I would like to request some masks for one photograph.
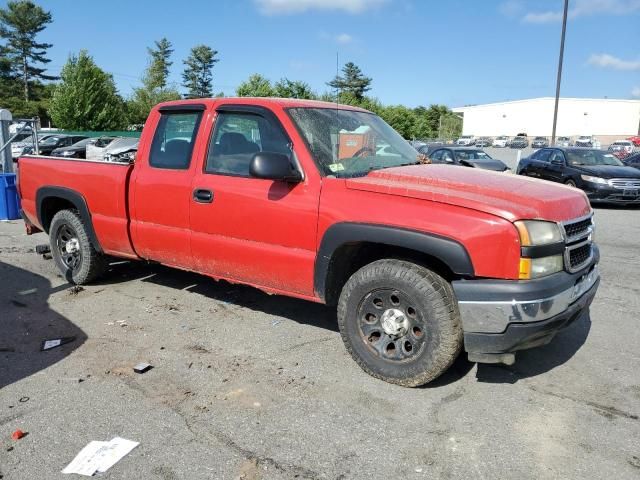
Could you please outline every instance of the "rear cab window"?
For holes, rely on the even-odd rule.
[[[191,158],[198,129],[202,115],[202,111],[176,112],[162,112],[153,138],[149,160],[149,166],[156,168],[184,170],[189,168]]]

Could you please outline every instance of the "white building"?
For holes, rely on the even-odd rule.
[[[640,100],[567,98],[560,98],[556,135],[574,137],[581,135],[593,135],[605,142],[636,135],[640,132]],[[463,116],[463,134],[467,135],[495,137],[501,135],[514,136],[520,133],[525,133],[529,136],[537,136],[550,137],[552,132],[554,101],[553,97],[538,98],[454,108],[453,111]]]

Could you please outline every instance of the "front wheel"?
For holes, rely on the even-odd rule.
[[[460,318],[452,287],[445,279],[428,269],[406,261],[385,259],[367,265],[356,272],[346,283],[340,296],[338,307],[338,322],[342,338],[350,354],[366,373],[385,381],[408,387],[420,386],[435,379],[448,369],[460,352],[463,338]]]
[[[566,185],[571,187],[576,188],[576,184],[575,181],[570,179],[565,182]]]
[[[90,241],[87,229],[76,210],[61,210],[54,215],[49,230],[51,252],[57,266],[69,282],[80,285],[90,283],[102,274],[106,266],[106,261],[103,255],[96,251]]]

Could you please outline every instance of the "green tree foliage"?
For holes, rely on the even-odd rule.
[[[147,48],[150,57],[148,66],[144,74],[142,87],[135,88],[132,95],[127,102],[127,122],[131,125],[145,124],[144,123],[150,111],[156,104],[167,101],[178,100],[182,97],[176,88],[168,86],[169,69],[172,64],[171,55],[173,51],[171,43],[165,37],[160,40],[155,42],[155,48]]]
[[[184,62],[185,68],[182,75],[183,79],[183,85],[187,90],[186,98],[201,98],[210,97],[214,94],[212,88],[213,78],[212,69],[219,60],[216,56],[219,52],[206,45],[197,45],[191,49],[190,55]]]
[[[328,82],[328,86],[337,89],[339,92],[351,95],[358,100],[364,99],[365,93],[371,89],[372,79],[364,75],[358,66],[351,62],[347,62],[342,69],[342,75],[337,75],[332,81]]]
[[[40,66],[50,62],[46,55],[47,51],[52,45],[47,43],[37,42],[37,35],[45,29],[48,24],[52,22],[51,14],[29,0],[8,1],[6,8],[0,8],[0,37],[6,41],[4,49],[4,56],[8,61],[12,74],[21,81],[24,101],[29,102],[33,98],[34,82],[41,80],[53,80],[57,78],[46,74],[46,68]]]
[[[116,130],[124,127],[125,120],[124,111],[124,102],[117,92],[112,76],[99,68],[95,63],[93,59],[85,50],[81,50],[79,54],[70,56],[61,73],[61,81],[55,88],[51,102],[50,113],[55,125],[60,128],[76,130]]]
[[[237,96],[260,97],[271,97],[275,96],[275,91],[270,81],[265,77],[257,73],[251,75],[247,80],[243,82],[237,87],[236,92]]]
[[[173,63],[170,59],[173,52],[172,44],[167,38],[163,37],[160,41],[155,41],[155,48],[147,48],[150,58],[150,62],[143,81],[146,89],[150,91],[157,90],[164,90],[167,86],[169,70]]]
[[[410,139],[414,137],[414,129],[416,122],[416,116],[413,110],[402,105],[394,105],[392,106],[387,106],[381,109],[379,115],[401,135],[405,138]]]
[[[310,99],[315,99],[316,97],[311,88],[306,82],[300,81],[292,81],[286,78],[283,78],[276,82],[273,89],[275,97],[287,98]]]

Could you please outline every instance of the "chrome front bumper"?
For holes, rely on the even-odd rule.
[[[510,285],[504,281],[463,281],[453,282],[454,289],[459,299],[458,304],[464,333],[472,332],[498,334],[505,332],[510,324],[523,324],[543,321],[559,315],[566,311],[598,282],[599,274],[597,262],[585,273],[574,275],[562,272],[558,277],[525,282],[512,281]],[[494,297],[489,300],[480,300],[483,295]]]

